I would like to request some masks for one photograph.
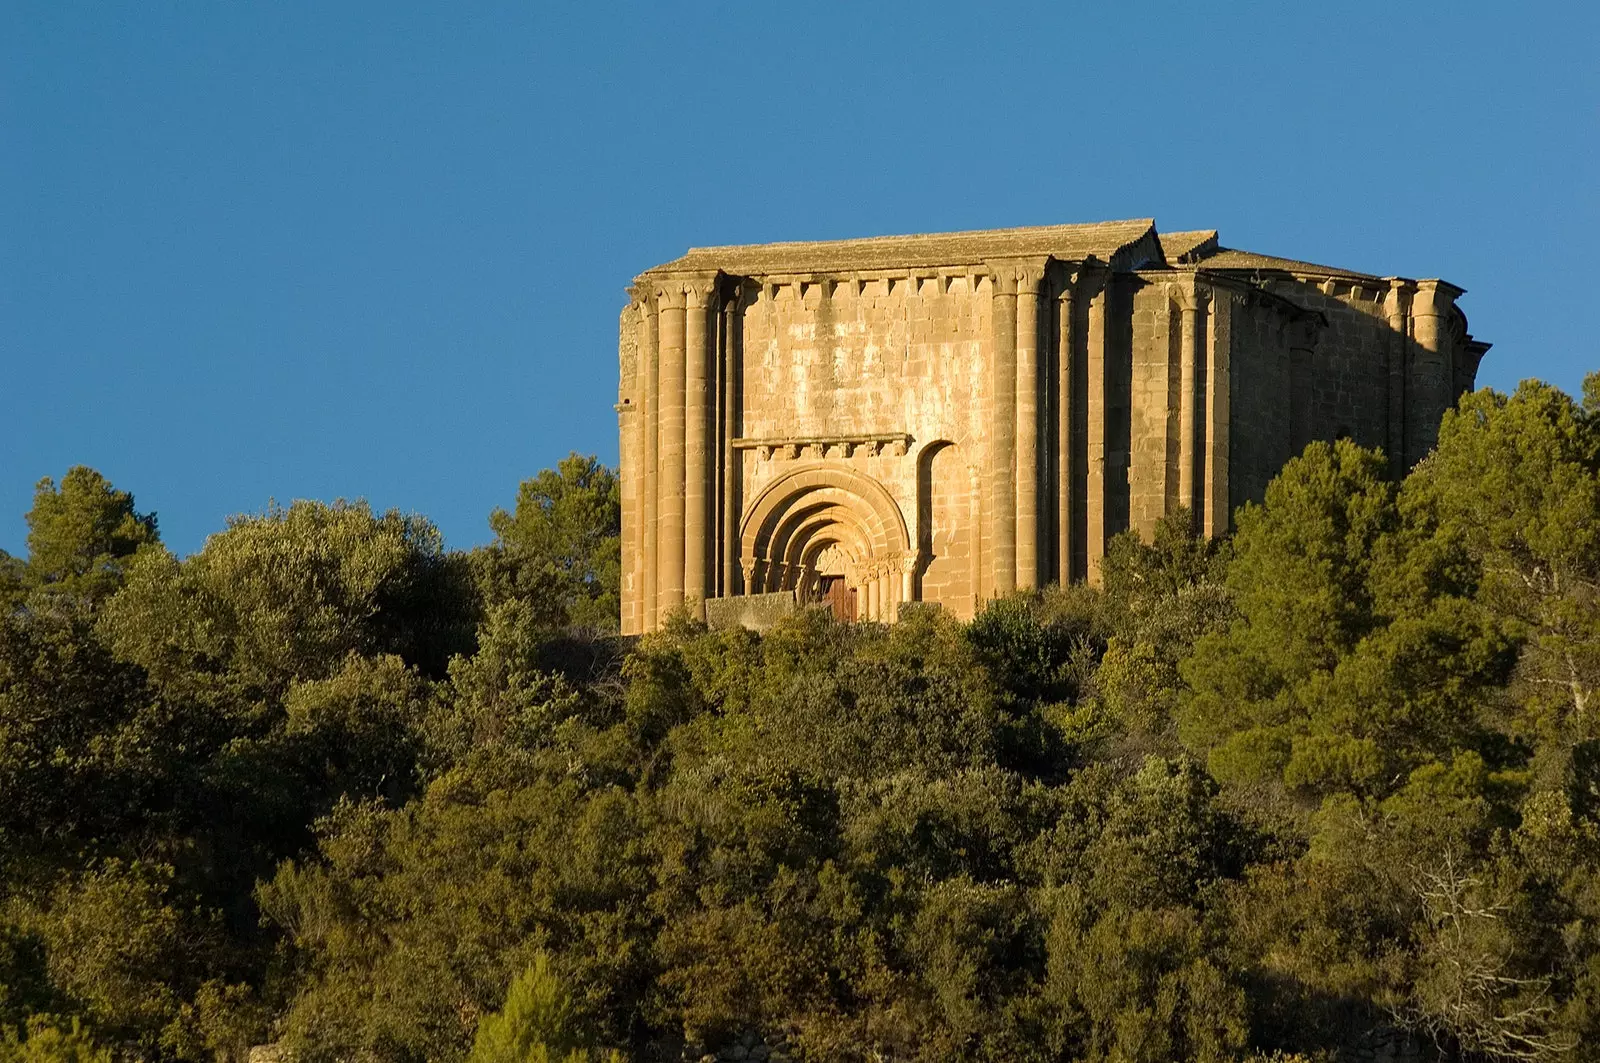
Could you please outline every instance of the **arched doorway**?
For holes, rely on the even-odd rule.
[[[768,486],[753,502],[741,528],[740,556],[747,594],[791,590],[803,601],[825,602],[842,618],[888,621],[896,617],[900,602],[910,600],[915,557],[899,507],[879,482],[852,470],[814,465],[796,469]]]

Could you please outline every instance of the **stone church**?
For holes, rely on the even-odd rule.
[[[1463,290],[1442,280],[1384,277],[1225,248],[1214,231],[1163,233],[1147,220],[829,241],[700,248],[638,275],[619,323],[623,632],[652,631],[676,608],[713,621],[752,623],[805,602],[826,602],[843,618],[893,621],[903,603],[930,602],[967,619],[989,598],[1059,580],[1097,580],[1108,538],[1129,527],[1147,534],[1161,517],[1185,507],[1205,535],[1224,533],[1235,506],[1261,498],[1271,477],[1309,442],[1344,437],[1385,450],[1399,475],[1432,448],[1442,415],[1473,382],[1487,344],[1473,339],[1456,301]]]

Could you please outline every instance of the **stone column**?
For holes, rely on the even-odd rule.
[[[874,568],[868,567],[863,589],[865,600],[865,619],[875,621],[879,619],[879,601],[880,581]]]
[[[1072,411],[1074,402],[1073,381],[1076,354],[1075,343],[1075,305],[1073,288],[1076,281],[1076,273],[1069,273],[1058,296],[1058,350],[1055,412],[1056,418],[1055,536],[1056,578],[1064,586],[1071,579],[1072,563],[1072,489],[1074,470],[1072,460]]]
[[[990,591],[993,596],[1009,595],[1016,587],[1017,557],[1015,472],[1016,468],[1017,314],[1017,280],[1014,267],[1002,266],[995,269],[991,299],[992,331],[990,366],[992,383],[990,400],[989,517],[991,525],[989,561],[991,568]]]
[[[638,594],[642,603],[641,632],[654,631],[658,624],[657,602],[659,506],[659,411],[657,325],[657,307],[653,288],[642,287],[640,293],[640,311],[637,324],[642,398],[641,421],[642,426],[641,513],[642,550],[638,568],[639,580]]]
[[[1407,384],[1407,455],[1409,463],[1421,460],[1436,445],[1441,419],[1454,402],[1454,364],[1449,322],[1454,300],[1463,290],[1437,279],[1419,280],[1412,306],[1412,325],[1415,341]]]
[[[1202,532],[1210,538],[1226,533],[1231,515],[1230,483],[1229,478],[1231,399],[1230,365],[1231,343],[1231,304],[1224,306],[1221,299],[1214,304],[1211,326],[1201,346],[1206,353],[1205,469],[1203,487],[1203,509]]]
[[[639,395],[642,373],[637,342],[638,301],[630,291],[630,300],[619,316],[619,393],[615,409],[618,419],[619,443],[620,523],[620,633],[628,636],[639,632],[639,622],[636,614],[639,603],[638,563],[642,553],[640,534],[638,492],[641,479],[640,474],[642,437],[639,419],[642,402]]]
[[[708,306],[714,285],[714,280],[697,278],[686,284],[685,351],[685,424],[684,595],[691,617],[704,620],[704,599],[710,596],[709,538],[711,490],[711,379],[708,370],[711,360]]]
[[[1016,556],[1016,586],[1027,591],[1039,585],[1039,465],[1040,461],[1039,400],[1039,290],[1044,272],[1043,263],[1022,265],[1017,268],[1016,323],[1016,456],[1015,460]]]
[[[684,603],[685,575],[685,440],[685,355],[686,299],[682,283],[665,284],[659,291],[659,376],[658,391],[660,398],[657,575],[657,623]]]
[[[742,289],[737,283],[723,307],[724,327],[724,389],[721,449],[722,481],[722,595],[731,597],[738,592],[739,559],[738,522],[742,483],[742,469],[738,454],[733,447],[733,439],[739,435],[739,415],[741,359],[739,314],[742,310]]]
[[[1198,371],[1203,359],[1203,326],[1200,318],[1203,295],[1198,289],[1180,291],[1181,334],[1180,339],[1180,380],[1178,440],[1178,501],[1190,514],[1191,528],[1198,526],[1199,506],[1195,490],[1197,459],[1196,411],[1199,395]]]
[[[1107,360],[1109,275],[1100,272],[1094,279],[1094,290],[1089,302],[1086,361],[1087,379],[1087,489],[1085,543],[1087,582],[1099,586],[1106,541],[1106,472],[1108,432]]]
[[[919,559],[915,552],[904,556],[901,560],[899,576],[900,580],[899,602],[902,604],[914,601],[915,589],[914,584],[915,574]]]

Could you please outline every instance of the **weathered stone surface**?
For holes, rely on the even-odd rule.
[[[707,624],[714,629],[741,627],[753,630],[764,630],[798,609],[795,593],[792,590],[707,600],[705,604]]]
[[[1163,515],[1186,506],[1207,535],[1226,531],[1234,507],[1261,496],[1270,477],[1309,441],[1345,436],[1387,449],[1398,473],[1430,449],[1442,414],[1471,383],[1487,345],[1473,340],[1455,301],[1462,291],[1442,281],[1389,278],[1223,248],[1214,230],[1160,234],[1149,220],[975,232],[701,249],[639,275],[620,322],[624,633],[650,631],[680,605],[714,623],[768,624],[798,603],[823,602],[844,618],[894,621],[905,603],[930,602],[969,618],[987,597],[1053,580],[1096,579],[1107,539],[1128,526],[1147,533]]]

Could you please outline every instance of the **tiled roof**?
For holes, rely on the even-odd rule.
[[[1092,257],[1118,268],[1133,268],[1145,263],[1133,260],[1160,254],[1152,218],[1120,221],[840,240],[693,248],[685,255],[646,272],[650,274],[681,271],[721,271],[742,276],[794,273],[971,265],[998,258],[1050,256],[1063,261],[1082,261]]]

